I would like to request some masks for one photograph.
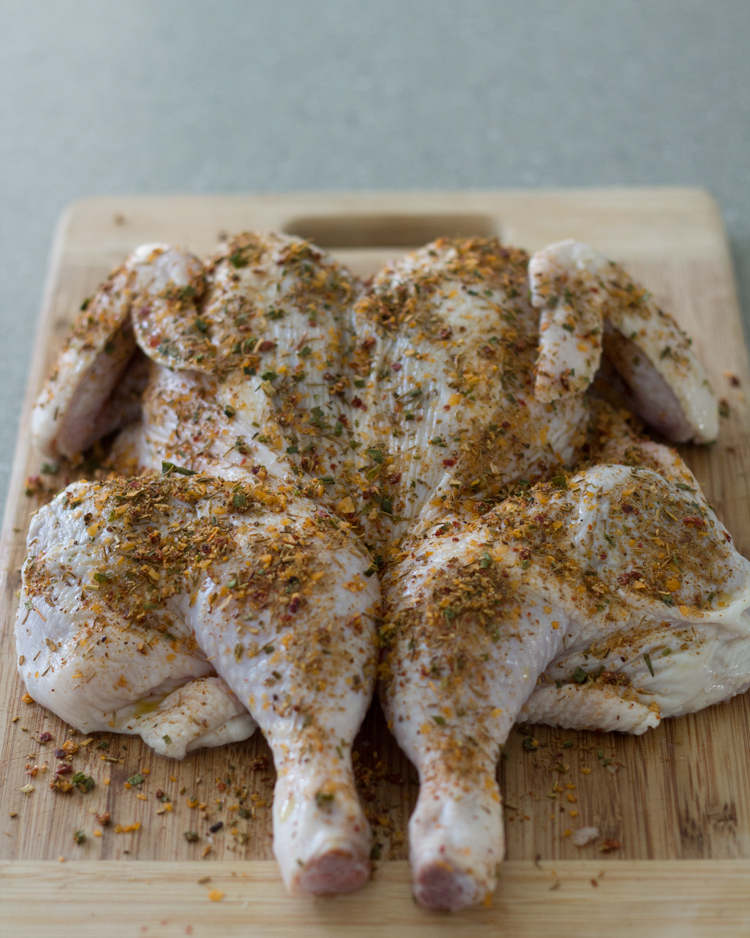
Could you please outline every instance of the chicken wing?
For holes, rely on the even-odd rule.
[[[633,411],[673,442],[711,442],[719,432],[717,403],[704,370],[691,347],[692,343],[669,314],[660,309],[646,289],[632,280],[623,269],[583,243],[567,240],[548,246],[535,254],[528,265],[533,305],[542,310],[540,324],[540,351],[535,390],[538,399],[548,401],[564,399],[569,393],[584,390],[595,376],[603,351],[626,384],[626,402]]]

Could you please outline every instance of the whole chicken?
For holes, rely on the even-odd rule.
[[[313,245],[286,236],[245,234],[232,239],[205,265],[185,250],[157,244],[139,248],[89,302],[36,405],[36,441],[46,453],[71,455],[120,426],[110,462],[125,477],[161,470],[165,475],[71,490],[37,517],[17,627],[24,677],[33,696],[78,726],[106,718],[153,741],[165,723],[210,698],[204,734],[162,733],[162,752],[173,755],[258,725],[270,741],[279,775],[274,803],[274,848],[289,888],[318,893],[356,888],[368,877],[369,830],[354,789],[349,750],[375,682],[376,620],[381,624],[380,693],[391,729],[420,772],[420,797],[409,828],[415,895],[427,907],[456,909],[482,900],[493,890],[503,851],[501,800],[494,773],[499,749],[516,719],[635,732],[740,692],[750,684],[747,567],[676,454],[635,436],[624,416],[591,393],[595,380],[671,441],[708,441],[717,433],[716,402],[702,367],[676,324],[627,273],[584,244],[560,241],[531,256],[491,239],[440,240],[390,265],[365,285]],[[132,506],[163,506],[137,530],[165,553],[197,524],[213,526],[207,556],[185,555],[181,574],[143,620],[118,617],[107,604],[119,595],[118,560],[149,595],[164,588],[156,561],[131,569]],[[120,656],[100,655],[89,695],[75,683],[97,628]],[[154,655],[136,688],[116,690],[120,658],[144,652]],[[90,567],[99,588],[82,585]],[[143,715],[142,701],[159,705]]]

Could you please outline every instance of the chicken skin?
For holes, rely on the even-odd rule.
[[[357,345],[349,366],[366,386],[359,423],[359,500],[372,506],[366,514],[374,542],[394,543],[416,525],[428,525],[452,510],[469,517],[486,509],[486,499],[496,498],[506,484],[518,478],[569,462],[589,412],[583,392],[552,405],[538,400],[534,394],[539,316],[528,300],[526,252],[503,247],[496,240],[476,239],[462,242],[438,241],[383,269],[354,309]]]
[[[348,403],[343,398],[342,360],[349,333],[350,307],[360,288],[354,277],[313,246],[296,239],[273,235],[242,235],[234,239],[206,265],[202,282],[190,288],[190,295],[176,314],[167,315],[155,303],[151,289],[142,290],[133,303],[136,340],[157,366],[143,399],[144,412],[140,427],[132,428],[118,447],[116,459],[141,468],[157,468],[162,459],[176,458],[183,466],[232,478],[260,467],[280,480],[300,478],[327,493],[331,505],[345,497],[353,459]]]

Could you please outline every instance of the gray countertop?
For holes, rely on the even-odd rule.
[[[682,184],[705,186],[719,200],[729,230],[746,323],[750,325],[750,4],[745,0],[625,0],[615,5],[593,0],[218,0],[53,0],[0,0],[0,418],[0,499],[4,499],[47,259],[56,218],[69,201],[96,194],[370,189]]]

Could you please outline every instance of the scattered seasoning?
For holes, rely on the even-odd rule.
[[[200,839],[198,832],[194,831],[185,831],[184,834],[185,840],[191,843],[196,842]]]
[[[74,841],[75,839],[76,844],[81,845],[86,842],[86,836],[84,830],[76,830],[73,835]]]
[[[95,786],[95,781],[92,777],[87,775],[83,772],[76,772],[70,779],[71,783],[83,793],[89,793]]]

